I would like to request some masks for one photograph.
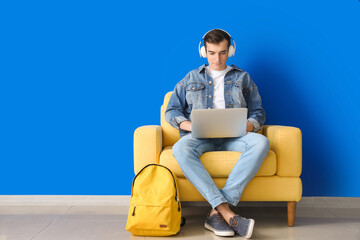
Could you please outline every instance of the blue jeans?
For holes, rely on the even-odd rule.
[[[239,201],[243,191],[247,185],[255,175],[259,169],[270,147],[270,142],[266,137],[260,134],[250,132],[240,138],[222,138],[202,139],[192,138],[190,133],[183,137],[173,146],[173,154],[186,178],[190,181],[201,194],[210,204],[214,208],[221,204],[226,202],[232,205],[236,206]],[[229,175],[225,185],[221,190],[218,188],[200,160],[200,156],[204,153],[211,151],[234,151],[242,153],[236,164]]]

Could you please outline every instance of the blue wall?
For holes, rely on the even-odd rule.
[[[191,70],[207,61],[198,57],[197,46],[203,34],[213,28],[223,28],[230,32],[237,44],[236,56],[228,60],[230,64],[235,64],[249,72],[259,88],[268,117],[265,124],[279,124],[300,127],[303,133],[303,170],[304,196],[331,196],[360,197],[358,170],[360,166],[359,94],[360,38],[360,2],[356,0],[340,1],[229,1],[224,4],[214,1],[138,1],[122,3],[118,1],[71,1],[15,2],[0,4],[0,89],[1,109],[0,126],[1,194],[85,194],[130,195],[133,172],[132,142],[134,130],[141,125],[159,124],[159,109],[165,93],[169,91]]]

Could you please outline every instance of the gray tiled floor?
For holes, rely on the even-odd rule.
[[[148,237],[135,237],[125,230],[128,208],[119,206],[0,206],[0,240],[68,240],[97,239],[101,240],[122,239],[142,239],[163,240],[166,238]],[[293,239],[320,240],[325,239],[360,240],[360,208],[317,208],[297,207],[296,227],[287,227],[286,208],[280,207],[239,207],[235,211],[246,217],[253,217],[256,222],[252,239]],[[217,237],[203,227],[204,218],[211,208],[188,206],[183,208],[183,216],[187,218],[187,223],[181,230],[179,234],[170,238],[195,240],[210,239],[230,239]],[[240,237],[232,237],[231,239],[243,239]]]

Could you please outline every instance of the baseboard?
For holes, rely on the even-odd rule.
[[[101,195],[103,196],[95,195],[0,195],[0,206],[13,205],[95,205],[128,206],[130,201],[130,195]],[[324,208],[360,208],[360,197],[303,197],[299,203],[298,201],[297,207]],[[239,202],[238,206],[243,207],[286,207],[286,202]],[[211,206],[206,202],[182,202],[183,207],[192,206]]]
[[[316,208],[360,208],[360,197],[302,197],[302,199],[297,203],[297,207]],[[264,202],[266,201],[258,202],[242,202],[242,201],[238,203],[238,207],[287,207],[287,202]],[[211,206],[206,202],[183,202],[182,205],[186,207],[187,206]]]
[[[303,197],[300,202],[298,202],[297,206],[300,207],[304,207],[325,208],[360,208],[360,197]]]

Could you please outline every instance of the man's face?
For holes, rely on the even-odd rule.
[[[224,39],[224,40],[217,44],[213,43],[205,43],[206,45],[206,52],[209,65],[210,70],[219,71],[224,70],[226,69],[226,65],[228,54],[228,43],[226,39]]]

